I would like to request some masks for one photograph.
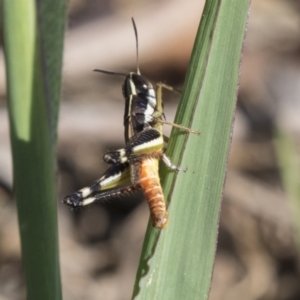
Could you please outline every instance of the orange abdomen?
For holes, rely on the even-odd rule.
[[[157,228],[161,229],[166,227],[168,223],[168,214],[166,210],[166,206],[165,204],[163,192],[160,184],[160,180],[158,172],[158,160],[154,158],[150,158],[142,160],[140,167],[139,185],[140,185],[142,189],[148,203],[153,226]]]

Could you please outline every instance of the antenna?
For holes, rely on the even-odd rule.
[[[137,28],[133,17],[131,18],[134,30],[136,42],[136,60],[137,70],[137,74],[140,75],[139,64],[138,47],[138,37]],[[112,75],[119,75],[124,76],[126,77],[127,75],[123,73],[116,72],[100,69],[94,69],[93,71],[107,74]]]
[[[127,75],[123,73],[116,72],[105,70],[99,69],[95,69],[92,71],[99,72],[111,75],[119,75],[124,76],[126,77]]]
[[[136,51],[137,63],[136,61],[137,65],[137,74],[140,75],[139,64],[138,49],[138,37],[137,28],[133,17],[131,18],[134,30],[136,41]]]

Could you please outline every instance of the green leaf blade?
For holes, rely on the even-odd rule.
[[[171,156],[174,163],[180,162],[181,167],[189,167],[186,173],[180,172],[177,176],[165,170],[163,172],[165,176],[163,184],[165,195],[169,195],[168,200],[172,198],[169,208],[170,221],[169,227],[160,233],[149,227],[146,236],[134,293],[135,299],[208,299],[215,252],[220,206],[224,182],[228,154],[231,138],[232,124],[236,101],[241,52],[243,41],[249,1],[232,1],[207,1],[196,40],[186,80],[185,88],[175,121],[175,123],[188,126],[195,130],[201,130],[201,136],[183,134],[174,128],[168,147],[167,154]],[[141,271],[149,270],[143,278]]]
[[[45,47],[46,31],[50,32],[55,28],[56,24],[64,24],[66,1],[39,0],[41,1],[25,0],[18,1],[12,0],[2,0],[3,11],[4,44],[6,65],[8,101],[13,162],[14,184],[14,192],[17,203],[18,216],[21,241],[23,266],[27,291],[27,299],[36,300],[43,299],[58,300],[62,297],[60,280],[58,246],[57,212],[55,142],[57,124],[51,120],[57,119],[61,84],[62,40],[64,33],[64,25],[60,27],[55,33],[51,32],[53,44],[58,45],[55,40],[58,35],[61,40],[59,45],[50,49]],[[36,20],[40,17],[44,23],[49,13],[56,15],[55,23],[52,27],[50,23],[42,29],[43,25]],[[52,4],[51,10],[44,11],[41,17],[39,9],[47,2]],[[50,86],[48,82],[57,82]]]

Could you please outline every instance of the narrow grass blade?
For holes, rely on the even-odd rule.
[[[170,202],[169,210],[170,220],[169,227],[161,232],[148,226],[133,295],[134,299],[207,299],[209,292],[216,246],[219,214],[225,176],[227,159],[230,145],[233,120],[236,102],[241,53],[249,4],[249,0],[234,0],[224,1],[216,0],[206,2],[201,22],[196,39],[186,79],[184,91],[175,122],[202,132],[200,136],[186,134],[174,129],[169,142],[167,154],[172,157],[174,163],[189,168],[186,173],[181,172],[177,174],[163,170],[163,185],[165,194]]]
[[[61,291],[59,267],[56,200],[56,169],[55,156],[56,130],[61,81],[62,47],[66,6],[65,1],[35,0],[2,0],[2,6],[7,83],[8,102],[12,151],[13,156],[14,190],[17,204],[22,251],[22,256],[27,292],[27,299],[47,299],[52,300],[61,298]]]

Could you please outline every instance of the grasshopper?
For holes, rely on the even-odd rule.
[[[162,124],[168,124],[191,133],[199,133],[183,126],[167,122],[164,117],[162,97],[162,88],[178,91],[171,87],[161,83],[157,84],[156,91],[148,79],[141,75],[138,64],[138,37],[137,30],[133,17],[132,20],[136,41],[137,63],[137,71],[126,74],[99,69],[95,69],[95,71],[112,75],[120,75],[125,77],[122,90],[125,101],[124,126],[125,128],[125,147],[118,150],[107,152],[104,156],[103,160],[111,165],[101,178],[97,180],[91,185],[64,197],[64,203],[74,207],[84,206],[97,201],[111,199],[115,197],[133,192],[137,190],[142,190],[148,203],[150,211],[150,216],[154,227],[161,229],[166,227],[168,223],[168,214],[166,208],[163,192],[160,184],[159,171],[159,160],[162,159],[165,164],[172,170],[180,171],[181,170],[186,171],[172,164],[171,160],[164,154],[164,137],[162,131]]]

